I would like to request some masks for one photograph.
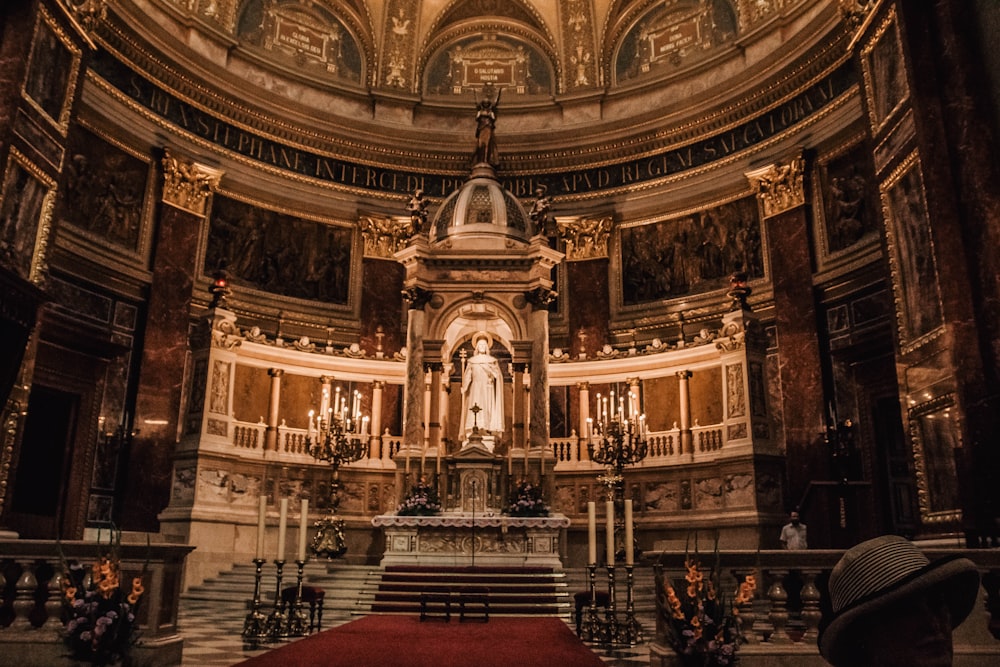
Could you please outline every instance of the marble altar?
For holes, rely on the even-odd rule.
[[[378,515],[372,519],[373,526],[381,528],[385,534],[385,550],[381,565],[412,565],[546,567],[561,569],[560,542],[564,530],[570,526],[569,518],[561,514],[539,517],[518,517],[489,513],[483,515],[466,512],[447,512],[436,516],[402,516],[394,514]]]

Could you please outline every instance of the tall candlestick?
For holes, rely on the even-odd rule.
[[[588,565],[596,565],[597,555],[597,550],[596,537],[597,533],[596,526],[596,503],[591,500],[588,504]]]
[[[280,502],[279,522],[278,546],[276,560],[284,561],[287,524],[288,498],[282,498]]]
[[[634,564],[633,528],[633,501],[630,499],[625,499],[625,513],[625,563],[628,567]]]
[[[607,563],[607,567],[613,567],[615,562],[615,547],[614,524],[615,517],[614,506],[614,502],[610,500],[606,502],[606,541]]]
[[[308,499],[302,499],[301,503],[300,526],[298,552],[298,561],[306,561],[306,550],[308,527]]]
[[[264,552],[265,533],[266,527],[266,513],[267,499],[266,495],[260,495],[259,500],[258,525],[257,532],[257,540],[255,556],[256,560],[262,560]]]

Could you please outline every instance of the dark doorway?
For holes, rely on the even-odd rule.
[[[13,494],[11,505],[13,527],[25,538],[48,539],[63,537],[63,522],[67,499],[68,475],[71,465],[72,442],[79,408],[79,395],[47,387],[35,385],[31,392],[20,454],[14,475]]]

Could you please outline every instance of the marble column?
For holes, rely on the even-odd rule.
[[[409,476],[412,456],[419,453],[424,440],[424,395],[425,389],[423,340],[426,326],[426,316],[423,310],[430,298],[431,293],[419,287],[411,287],[404,293],[409,305],[407,316],[407,336],[406,383],[404,387],[403,440],[401,447],[404,458],[405,473]]]
[[[785,162],[770,165],[745,174],[756,192],[768,240],[778,352],[779,379],[783,399],[782,410],[788,480],[787,501],[794,504],[799,502],[811,481],[831,479],[827,450],[823,445],[824,413],[824,389],[812,275],[812,261],[804,184],[805,161],[799,154]],[[822,511],[824,499],[817,496],[811,499],[816,511]],[[817,546],[823,545],[823,538],[817,535]]]
[[[209,167],[177,158],[167,150],[162,161],[164,182],[148,303],[140,373],[138,381],[135,422],[137,432],[132,441],[125,495],[129,500],[122,508],[122,529],[157,532],[158,526],[157,516],[168,504],[171,485],[172,457],[180,428],[182,385],[187,359],[192,293],[197,272],[197,250],[205,221],[207,196],[218,186],[222,173]]]
[[[694,454],[691,429],[690,424],[690,404],[689,381],[693,374],[690,370],[683,370],[675,373],[679,380],[679,424],[680,452],[683,454]]]
[[[532,341],[530,369],[530,401],[527,425],[530,449],[538,452],[541,457],[548,458],[549,393],[548,388],[548,363],[549,355],[548,344],[549,338],[548,305],[555,296],[549,291],[536,290],[532,295],[532,308],[528,318],[528,338]]]
[[[281,379],[284,372],[283,369],[271,368],[267,371],[271,379],[270,386],[268,409],[268,419],[265,434],[265,451],[278,451],[278,439],[279,407],[280,403]]]
[[[371,423],[370,440],[369,444],[370,450],[369,457],[371,461],[381,458],[382,462],[386,463],[390,462],[388,447],[381,449],[382,411],[384,381],[375,379],[372,384]]]
[[[577,383],[579,394],[579,412],[580,416],[579,420],[578,433],[580,437],[580,450],[579,461],[590,461],[588,448],[589,440],[592,430],[592,426],[587,422],[590,418],[590,405],[589,382],[584,381]]]

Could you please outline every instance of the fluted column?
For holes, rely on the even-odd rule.
[[[270,384],[268,411],[268,418],[265,436],[265,451],[276,451],[279,449],[278,442],[278,426],[281,384],[281,378],[284,372],[283,369],[271,368],[267,371],[271,379]]]

